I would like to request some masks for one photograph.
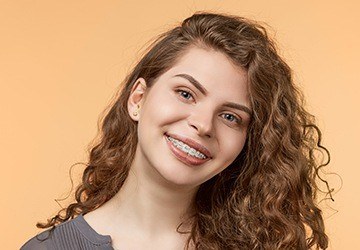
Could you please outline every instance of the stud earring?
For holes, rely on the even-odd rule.
[[[137,104],[137,108],[133,113],[134,116],[137,116],[139,112],[138,112],[140,108],[139,104],[138,106]]]

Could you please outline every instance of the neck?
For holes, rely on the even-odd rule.
[[[180,223],[185,221],[191,212],[193,205],[193,201],[198,187],[180,187],[167,182],[157,171],[149,166],[146,166],[135,159],[128,176],[125,182],[118,193],[108,202],[104,206],[106,217],[111,218],[111,222],[114,226],[114,230],[119,230],[116,225],[122,228],[131,228],[143,235],[147,235],[150,237],[158,235],[177,235],[176,230]],[[178,229],[181,231],[190,231],[190,224],[184,224]]]

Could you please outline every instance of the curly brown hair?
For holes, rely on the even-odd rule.
[[[305,110],[303,96],[294,84],[291,70],[278,53],[274,42],[267,33],[265,28],[257,22],[233,15],[202,12],[198,12],[185,20],[178,26],[160,35],[151,45],[138,63],[124,81],[119,96],[104,117],[99,134],[99,139],[90,151],[89,160],[83,174],[81,184],[76,188],[75,197],[76,201],[60,211],[46,223],[37,223],[38,228],[47,228],[66,221],[80,214],[85,214],[99,207],[112,198],[121,188],[128,175],[134,157],[137,144],[137,123],[130,118],[127,108],[127,102],[133,85],[139,77],[145,78],[150,88],[158,77],[174,65],[190,46],[198,46],[214,49],[223,53],[232,61],[247,71],[251,104],[253,108],[253,116],[250,122],[245,146],[234,162],[219,174],[200,185],[196,198],[191,231],[186,246],[187,250],[192,242],[196,249],[308,249],[313,247],[327,249],[328,243],[321,211],[316,201],[319,188],[316,179],[324,180],[319,175],[319,169],[329,163],[319,164],[314,151],[321,150],[330,157],[328,150],[321,145],[321,134],[313,116]],[[312,230],[308,238],[306,227]]]

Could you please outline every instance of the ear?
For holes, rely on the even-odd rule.
[[[139,121],[141,107],[145,100],[145,96],[147,87],[146,82],[144,78],[138,78],[132,88],[131,91],[128,101],[127,105],[128,107],[128,111],[131,118],[135,121]],[[134,114],[137,113],[137,115]]]

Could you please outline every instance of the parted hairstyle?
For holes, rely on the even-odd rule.
[[[75,202],[62,209],[46,223],[37,223],[38,228],[48,228],[71,219],[80,214],[85,214],[99,207],[113,197],[121,188],[128,175],[135,153],[138,141],[137,132],[137,123],[131,119],[127,108],[127,104],[131,89],[137,79],[141,77],[146,80],[149,88],[155,83],[157,78],[174,65],[181,56],[192,46],[215,50],[224,53],[231,60],[247,72],[251,106],[253,110],[253,115],[249,124],[245,146],[235,160],[222,172],[200,185],[195,199],[194,212],[191,216],[192,227],[185,247],[188,249],[191,245],[197,249],[292,249],[327,248],[328,242],[321,210],[316,202],[319,190],[317,179],[327,183],[319,174],[319,169],[328,164],[330,159],[329,151],[321,145],[321,134],[313,116],[304,109],[304,97],[294,84],[291,70],[278,53],[275,43],[269,36],[265,28],[257,22],[241,17],[225,14],[198,12],[185,20],[178,26],[162,34],[156,38],[124,81],[118,96],[102,120],[98,138],[90,150],[88,162],[82,176],[82,180],[75,192]],[[321,151],[329,157],[327,163],[319,163],[315,151]]]

